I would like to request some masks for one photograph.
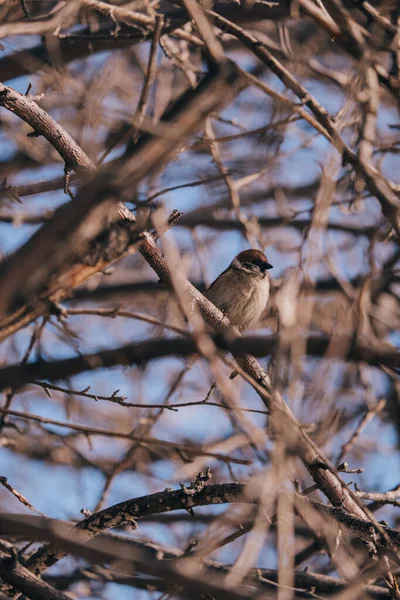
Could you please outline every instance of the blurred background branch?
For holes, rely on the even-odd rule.
[[[206,598],[384,598],[399,600],[399,515],[400,381],[399,377],[400,209],[400,14],[397,0],[204,1],[188,0],[0,0],[0,390],[0,446],[1,450],[0,583],[6,597],[127,599]],[[238,252],[248,248],[263,250],[273,266],[270,298],[257,326],[235,338],[225,316],[201,295]]]

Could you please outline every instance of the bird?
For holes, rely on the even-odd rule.
[[[242,332],[256,324],[260,318],[267,304],[269,298],[270,286],[268,271],[272,266],[263,252],[257,249],[249,249],[241,252],[233,259],[228,268],[223,271],[209,287],[205,293],[205,297],[224,313],[232,325],[236,327]]]

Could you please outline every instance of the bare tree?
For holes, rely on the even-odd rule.
[[[0,177],[1,262],[0,267],[0,428],[1,434],[0,593],[6,598],[134,598],[243,599],[356,598],[399,599],[400,545],[399,397],[400,123],[400,8],[396,0],[290,0],[234,2],[95,0],[6,0],[0,3]],[[251,247],[265,251],[273,264],[271,297],[258,327],[241,335],[202,293],[240,250]]]

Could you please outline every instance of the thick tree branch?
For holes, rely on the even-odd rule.
[[[67,379],[75,375],[88,371],[112,367],[121,365],[126,366],[145,364],[152,360],[170,356],[186,357],[196,352],[196,344],[191,338],[169,338],[167,339],[152,339],[134,344],[129,344],[113,349],[102,350],[95,353],[81,355],[73,358],[53,361],[39,361],[23,365],[17,364],[4,367],[0,369],[0,391],[10,387],[18,389],[31,382],[38,379],[52,382],[62,379]],[[400,368],[400,353],[393,348],[383,349],[360,344],[346,337],[337,340],[334,346],[330,347],[330,339],[319,337],[311,337],[307,339],[305,350],[309,355],[323,357],[329,348],[330,356],[344,360],[358,362],[362,361],[373,366],[385,365],[394,368]],[[267,337],[256,336],[230,340],[218,335],[213,337],[213,341],[219,349],[229,351],[235,356],[240,357],[249,354],[259,358],[273,355],[280,346],[280,338],[271,336]]]
[[[49,277],[43,289],[37,294],[32,302],[24,302],[7,316],[0,321],[0,342],[41,316],[47,315],[52,312],[57,304],[70,295],[73,290],[93,275],[104,270],[111,264],[119,260],[127,254],[134,252],[140,240],[140,230],[135,222],[124,220],[112,224],[103,232],[93,240],[90,248],[82,255],[74,260],[68,261],[54,274]]]
[[[259,490],[257,485],[237,483],[205,485],[196,491],[195,487],[176,490],[169,490],[125,501],[93,514],[77,524],[74,528],[59,521],[34,517],[18,515],[0,514],[0,534],[22,535],[36,541],[46,539],[49,543],[41,547],[27,559],[26,565],[34,574],[39,575],[64,557],[70,552],[87,557],[91,560],[106,560],[111,557],[109,545],[102,542],[102,537],[95,543],[86,544],[93,538],[110,529],[129,523],[135,524],[137,520],[152,515],[179,510],[192,510],[198,506],[212,506],[216,504],[235,503],[258,504]],[[355,536],[369,544],[373,539],[375,545],[383,551],[387,550],[387,544],[379,529],[370,520],[354,517],[341,508],[329,507],[317,502],[312,502],[297,494],[296,501],[299,510],[319,513],[333,529],[339,524],[348,535]],[[381,528],[394,547],[400,549],[400,533],[396,530],[386,526]],[[133,556],[132,544],[115,545],[128,550],[126,556]],[[97,552],[102,552],[100,558]]]
[[[74,170],[82,177],[95,172],[96,168],[92,161],[67,132],[48,114],[37,103],[30,94],[23,95],[15,90],[0,83],[0,106],[2,106],[17,116],[31,126],[35,134],[44,136],[61,156],[67,166]]]
[[[22,565],[18,561],[18,554],[15,548],[11,547],[7,553],[4,549],[0,550],[0,578],[5,582],[32,600],[70,600],[70,596],[66,595],[34,575],[31,570]]]

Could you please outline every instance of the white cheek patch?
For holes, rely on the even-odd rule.
[[[243,266],[237,258],[238,257],[235,257],[232,262],[230,266],[234,269],[240,270],[244,270],[244,268]]]

